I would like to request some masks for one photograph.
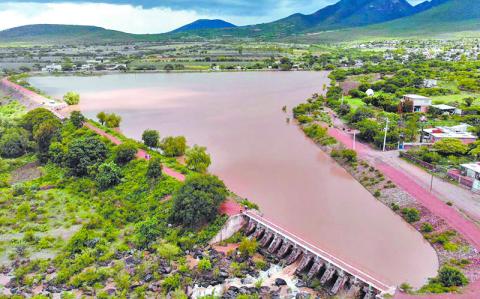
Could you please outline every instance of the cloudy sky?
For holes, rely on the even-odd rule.
[[[267,22],[281,18],[297,12],[304,13],[311,13],[327,5],[337,2],[339,0],[0,0],[0,30],[28,24],[66,24],[93,25],[133,33],[159,33],[169,31],[200,18],[207,18],[211,19],[220,18],[238,25],[246,25]],[[412,3],[422,2],[422,0],[408,0]]]

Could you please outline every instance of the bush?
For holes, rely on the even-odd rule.
[[[209,154],[206,152],[206,148],[195,145],[194,147],[187,150],[186,153],[186,164],[188,169],[198,172],[203,173],[205,173],[211,163],[211,159]]]
[[[158,131],[154,130],[145,130],[142,135],[142,139],[145,145],[149,147],[156,148],[159,146],[159,140],[160,136]]]
[[[122,177],[120,168],[115,164],[111,162],[107,162],[100,165],[96,176],[96,181],[98,185],[101,190],[105,190],[114,186],[120,183]]]
[[[137,153],[137,148],[135,144],[128,142],[118,145],[115,149],[115,162],[119,164],[126,164],[135,158],[135,157]]]
[[[450,266],[443,266],[440,270],[439,272],[438,279],[441,284],[446,287],[460,286],[464,286],[468,284],[468,280],[462,272],[458,269],[454,267]]]
[[[199,271],[208,271],[212,269],[212,265],[209,259],[207,258],[202,258],[199,262],[197,266]]]
[[[243,238],[239,245],[238,249],[241,253],[242,255],[246,257],[248,256],[252,256],[256,253],[258,246],[258,245],[257,241],[253,239]]]
[[[77,111],[73,111],[70,116],[70,120],[72,123],[76,128],[80,128],[82,127],[85,120],[85,118],[81,112]]]
[[[163,234],[164,230],[163,226],[160,223],[156,217],[148,218],[145,220],[136,224],[135,227],[135,243],[141,248],[148,248],[152,243],[156,241],[157,238]]]
[[[177,246],[173,244],[167,243],[161,243],[161,244],[157,246],[156,250],[160,257],[161,257],[169,261],[173,260],[173,259],[181,253],[181,249]]]
[[[78,93],[72,92],[68,92],[64,95],[63,100],[69,105],[75,105],[79,104],[80,100],[80,96]]]
[[[433,227],[430,223],[426,222],[422,224],[421,231],[424,233],[429,233],[433,231]]]
[[[356,128],[360,131],[359,136],[359,138],[367,142],[373,142],[375,139],[375,137],[379,132],[382,133],[381,128],[377,121],[370,119],[364,119],[358,122],[357,121]],[[382,137],[382,141],[383,143],[383,139]]]
[[[344,116],[350,113],[351,112],[351,108],[350,105],[346,104],[342,104],[344,105],[340,105],[340,108],[339,106],[338,111],[339,115]]]
[[[120,127],[120,124],[122,120],[121,116],[117,115],[114,113],[110,114],[106,114],[105,119],[104,121],[106,126],[110,128],[116,128]]]
[[[171,291],[179,288],[181,284],[181,277],[179,273],[172,275],[166,277],[162,283],[162,285],[167,291]]]
[[[88,174],[89,169],[99,163],[104,161],[106,159],[108,151],[107,147],[104,142],[103,142],[96,137],[89,137],[81,139],[75,139],[69,144],[65,159],[66,165],[71,171],[74,175],[81,176]]]
[[[413,208],[405,208],[402,210],[402,214],[405,220],[410,223],[416,222],[420,220],[420,213],[417,209]]]
[[[147,170],[147,177],[151,179],[156,179],[161,177],[162,175],[162,166],[161,159],[154,157],[156,158],[152,158],[149,162]]]
[[[445,156],[451,155],[455,155],[459,156],[465,154],[468,150],[468,146],[461,141],[457,139],[451,138],[446,138],[436,142],[433,146],[433,148],[441,154]]]
[[[65,147],[62,143],[58,142],[54,142],[50,145],[48,154],[50,161],[58,165],[62,166],[65,159],[66,151]]]
[[[181,136],[177,136],[179,137],[167,137],[163,139],[161,144],[160,147],[163,151],[164,155],[168,157],[178,157],[184,155],[186,148],[186,141],[185,137]]]
[[[26,130],[19,128],[11,128],[6,130],[0,139],[0,155],[5,158],[16,158],[26,154],[29,144],[28,133]]]
[[[183,225],[187,227],[198,227],[207,222],[211,221],[217,216],[219,204],[226,199],[227,194],[227,190],[223,182],[215,176],[207,175],[196,175],[191,177],[187,178],[184,185],[173,195],[173,209],[170,217],[172,222]]]

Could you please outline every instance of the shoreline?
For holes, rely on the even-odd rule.
[[[323,121],[317,122],[325,128],[328,136],[337,142],[332,145],[323,145],[307,136],[323,152],[344,169],[371,194],[398,215],[413,228],[418,231],[436,252],[439,263],[439,269],[443,266],[451,264],[453,260],[462,260],[467,259],[472,262],[469,266],[460,268],[470,280],[468,285],[458,288],[458,292],[437,294],[423,293],[397,292],[393,298],[411,299],[424,297],[433,298],[453,298],[472,299],[478,297],[470,297],[472,293],[476,294],[480,289],[480,259],[478,255],[480,247],[476,242],[453,227],[443,218],[435,214],[420,200],[413,194],[392,180],[396,180],[396,174],[386,173],[390,167],[383,162],[377,161],[367,154],[368,146],[356,141],[356,151],[358,155],[358,165],[351,165],[346,161],[332,156],[332,151],[336,150],[347,149],[353,150],[353,139],[344,132]],[[457,233],[454,240],[462,246],[459,255],[467,250],[466,256],[456,256],[450,251],[444,249],[442,245],[428,238],[428,233],[422,232],[422,225],[427,222],[434,224],[435,229],[431,234],[441,234],[450,231]],[[402,215],[402,208],[417,208],[421,215],[421,220],[414,223],[408,223]],[[387,183],[380,181],[373,185],[369,185],[371,180],[375,180],[375,176],[390,179]],[[303,130],[308,124],[301,124],[294,118],[299,129],[306,135]],[[373,172],[374,176],[366,180],[365,172]],[[310,124],[318,124],[316,121]],[[379,190],[381,194],[376,194]]]

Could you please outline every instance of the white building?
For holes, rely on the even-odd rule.
[[[475,191],[480,191],[480,162],[475,162],[477,163],[463,164],[462,163],[461,168],[462,174],[468,177],[473,179],[473,183],[472,190]]]
[[[428,108],[432,105],[432,99],[420,95],[412,94],[408,94],[403,96],[403,101],[412,101],[413,103],[413,111],[411,112],[421,112],[425,113],[428,112]]]
[[[59,64],[51,64],[49,65],[48,65],[43,68],[42,69],[43,72],[51,72],[62,71],[62,66]]]

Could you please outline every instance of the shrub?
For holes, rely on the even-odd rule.
[[[181,253],[181,249],[177,246],[173,244],[169,243],[162,243],[156,247],[156,250],[160,257],[161,257],[169,261],[173,260],[173,259]]]
[[[171,291],[179,288],[181,284],[181,278],[180,274],[177,273],[177,274],[167,276],[162,283],[162,285],[167,291]]]
[[[85,118],[81,112],[77,111],[73,111],[70,116],[70,120],[75,127],[78,128],[82,127],[85,120]]]
[[[156,179],[161,177],[162,175],[162,166],[161,159],[156,157],[154,158],[152,158],[149,162],[147,170],[147,177],[151,179]]]
[[[129,162],[134,159],[137,153],[137,147],[132,143],[128,142],[118,145],[115,149],[115,162],[119,164],[125,164]]]
[[[433,148],[439,152],[441,154],[445,156],[452,155],[461,155],[465,154],[468,150],[468,146],[461,141],[457,139],[451,138],[446,138],[436,142],[433,146]]]
[[[239,245],[239,250],[242,254],[244,256],[251,256],[256,253],[258,246],[258,245],[257,241],[253,239],[243,238]]]
[[[173,209],[170,218],[172,222],[189,227],[197,227],[212,220],[216,217],[220,203],[224,201],[227,195],[227,190],[223,182],[215,176],[207,175],[197,175],[187,178],[184,185],[173,195]]]
[[[159,146],[159,142],[160,136],[158,131],[147,129],[149,130],[145,130],[142,135],[142,139],[145,145],[149,147],[155,148]]]
[[[164,229],[156,217],[150,218],[150,217],[145,220],[136,224],[135,227],[135,241],[138,246],[142,248],[146,248],[150,246],[151,243],[155,242],[158,237],[164,232]]]
[[[202,258],[199,262],[197,266],[200,271],[208,271],[212,269],[212,265],[210,260],[207,258]]]
[[[10,128],[5,131],[2,135],[0,139],[0,155],[5,158],[16,158],[26,154],[29,144],[28,133],[26,130],[19,128]]]
[[[405,208],[402,210],[402,214],[405,220],[410,223],[416,222],[420,220],[420,213],[417,209],[413,208]]]
[[[181,156],[185,153],[186,147],[186,141],[185,137],[181,136],[177,136],[179,137],[167,137],[163,139],[161,144],[160,147],[163,151],[165,155],[165,156],[172,157],[177,157]]]
[[[49,149],[49,153],[48,153],[50,161],[58,165],[63,165],[66,153],[66,149],[64,145],[62,143],[58,142],[54,142],[50,145]]]
[[[111,162],[107,162],[100,165],[96,176],[96,181],[98,185],[101,190],[105,190],[114,186],[120,183],[122,177],[120,168],[115,164]]]
[[[68,92],[64,95],[63,100],[69,105],[75,105],[79,104],[80,100],[80,96],[78,93],[72,92]]]
[[[197,172],[204,173],[205,173],[211,163],[211,159],[209,154],[206,152],[206,148],[195,145],[195,146],[191,148],[186,151],[186,164],[189,169]]]
[[[74,175],[81,176],[86,175],[91,167],[98,163],[102,162],[106,159],[108,151],[107,147],[104,142],[95,137],[87,137],[82,139],[75,139],[69,144],[65,159],[66,165],[71,171]]]
[[[106,114],[105,121],[106,126],[110,128],[116,128],[120,127],[120,124],[122,120],[121,116],[117,115],[114,113],[110,114]]]
[[[421,231],[424,233],[429,233],[433,231],[433,227],[430,223],[426,222],[422,224]]]
[[[468,280],[462,272],[458,269],[454,267],[450,266],[443,266],[440,270],[439,272],[438,279],[441,284],[446,287],[459,286],[464,286],[468,284]]]

